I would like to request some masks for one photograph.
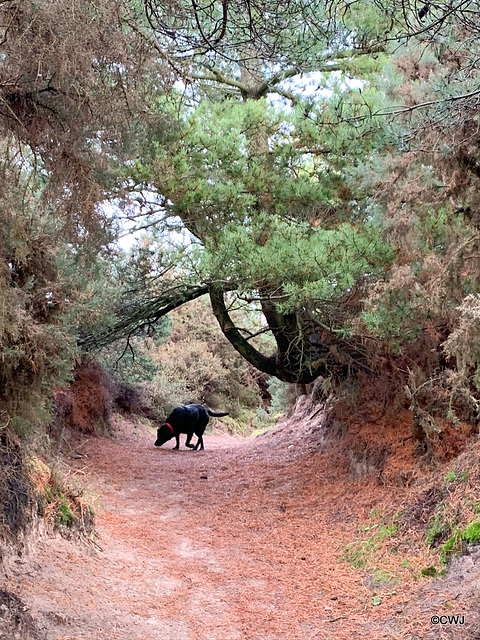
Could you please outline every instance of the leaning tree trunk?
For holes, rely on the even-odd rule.
[[[238,352],[259,370],[289,382],[309,383],[318,377],[320,368],[323,374],[326,368],[320,358],[328,355],[328,347],[322,353],[317,344],[314,348],[310,341],[306,325],[300,313],[282,313],[272,298],[279,292],[279,283],[266,281],[256,284],[261,301],[262,312],[275,339],[277,350],[274,356],[265,356],[255,349],[236,328],[227,311],[223,293],[217,286],[210,289],[210,298],[213,311],[224,334]],[[249,67],[241,65],[240,72],[241,92],[244,100],[259,100],[265,95],[265,77],[261,70],[258,58],[250,48],[244,57],[251,61]],[[271,162],[268,143],[268,135],[266,129],[259,126],[254,129],[250,128],[248,136],[248,154],[258,162],[260,158],[265,163]],[[256,209],[260,218],[265,220],[262,229],[258,230],[254,240],[259,246],[264,246],[271,234],[271,224],[269,217],[273,205],[269,198],[265,198],[260,194],[256,194]],[[317,362],[312,361],[313,354]]]

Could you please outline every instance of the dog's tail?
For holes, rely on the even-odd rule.
[[[207,410],[209,416],[214,417],[222,417],[230,414],[228,413],[230,412],[221,412],[217,413],[213,412],[208,409]]]

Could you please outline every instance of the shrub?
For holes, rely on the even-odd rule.
[[[167,413],[178,404],[187,403],[201,403],[214,408],[228,409],[233,417],[240,417],[246,408],[256,408],[262,401],[258,375],[234,350],[223,335],[211,314],[206,300],[199,299],[171,313],[172,325],[170,339],[166,344],[152,345],[151,352],[153,362],[158,366],[158,373],[148,388],[156,409],[162,413]]]
[[[94,433],[101,434],[108,430],[114,399],[114,388],[111,380],[99,365],[93,362],[84,362],[75,367],[73,380],[70,386],[59,388],[55,394],[56,418],[50,429],[52,435],[61,438],[64,429],[90,434]]]

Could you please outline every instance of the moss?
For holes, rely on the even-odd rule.
[[[449,558],[452,554],[460,552],[462,548],[461,532],[457,529],[454,534],[439,548],[439,554],[441,561],[445,564],[447,563]]]
[[[374,570],[370,576],[369,583],[369,587],[380,588],[384,587],[387,585],[398,585],[401,580],[389,570],[379,568]]]
[[[66,497],[60,494],[61,501],[59,506],[57,518],[60,525],[71,527],[76,521],[76,518],[72,512],[69,507],[68,502]]]
[[[468,525],[463,530],[458,528],[454,529],[453,533],[445,543],[439,547],[439,553],[441,561],[446,565],[451,555],[462,552],[464,542],[471,544],[479,543],[480,539],[480,518],[477,518]]]
[[[462,533],[462,539],[471,544],[477,543],[480,539],[480,518],[473,521],[466,527]]]

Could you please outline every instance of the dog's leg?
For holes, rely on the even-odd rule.
[[[202,450],[204,449],[203,436],[206,427],[209,421],[209,416],[206,410],[202,406],[203,413],[198,421],[198,423],[195,430],[195,434],[198,438],[195,446],[195,450],[201,449]]]
[[[186,438],[185,446],[190,448],[194,448],[194,445],[190,443],[193,436],[193,432],[189,432],[187,435],[187,440]]]
[[[175,434],[176,444],[176,446],[172,449],[174,449],[178,450],[179,448],[180,441],[179,439],[179,435]]]

